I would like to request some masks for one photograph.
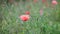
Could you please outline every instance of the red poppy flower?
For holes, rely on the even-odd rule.
[[[28,15],[21,15],[20,18],[22,21],[26,21],[29,20],[30,16]]]
[[[28,11],[26,11],[25,14],[29,15],[31,13]]]
[[[39,0],[33,0],[34,4],[35,3]]]
[[[42,0],[42,3],[45,3],[46,1],[47,0]]]
[[[52,0],[52,4],[55,5],[57,5],[57,1],[56,0]]]

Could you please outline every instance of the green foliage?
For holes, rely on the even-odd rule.
[[[55,6],[54,9],[50,8],[51,7],[47,7],[44,5],[42,6],[42,4],[40,0],[39,2],[35,4],[31,1],[32,2],[25,2],[25,4],[24,4],[20,2],[16,5],[14,4],[13,4],[9,6],[5,5],[4,7],[0,6],[1,7],[0,12],[1,12],[0,15],[1,16],[3,17],[0,17],[1,19],[0,20],[1,20],[3,21],[1,22],[0,22],[1,26],[1,30],[0,28],[1,33],[0,34],[60,34],[60,13],[59,4],[56,8]],[[24,12],[28,10],[27,6],[31,6],[31,9],[29,9],[31,18],[29,18],[31,19],[25,22],[21,21],[19,17],[20,15],[24,14]],[[44,8],[43,9],[43,15],[41,17],[39,12],[42,7]],[[2,14],[1,15],[1,13],[2,13]],[[56,13],[57,13],[57,14],[56,15]],[[2,19],[3,19],[4,20],[2,20]]]

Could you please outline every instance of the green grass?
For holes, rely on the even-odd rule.
[[[2,7],[2,5],[0,10],[1,12],[3,17],[1,18],[3,19],[1,23],[2,25],[1,24],[2,28],[2,31],[0,28],[1,32],[0,34],[60,34],[60,9],[59,11],[60,7],[59,9],[59,3],[53,10],[51,7],[47,7],[43,4],[42,5],[41,0],[38,0],[40,1],[35,4],[31,1],[29,2],[25,2],[25,4],[22,4],[22,2],[19,2],[18,5],[16,5],[14,4],[9,6],[5,5],[5,7]],[[30,12],[30,16],[31,16],[30,20],[29,20],[25,22],[21,21],[19,17],[20,15],[24,14],[25,10],[26,11],[29,10]],[[42,16],[41,17],[39,12],[42,7],[45,7],[43,10],[44,12]],[[31,6],[31,9],[28,9],[27,6]],[[56,15],[56,13],[57,13],[57,14]]]

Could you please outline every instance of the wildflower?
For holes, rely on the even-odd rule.
[[[38,0],[33,0],[35,4]]]
[[[52,0],[52,4],[55,5],[57,5],[57,1],[56,0]]]
[[[42,17],[43,13],[43,9],[40,10],[40,14]]]
[[[29,15],[31,13],[28,11],[26,11],[25,14]]]
[[[42,0],[42,3],[45,3],[46,1],[47,0]]]
[[[28,15],[22,15],[19,17],[22,21],[26,21],[30,19],[30,16]]]

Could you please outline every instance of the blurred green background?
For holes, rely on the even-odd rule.
[[[49,4],[48,8],[43,2],[42,4],[42,0],[38,0],[38,2],[34,3],[33,0],[0,0],[0,34],[60,34],[60,0],[57,0],[58,4],[56,6],[55,5],[53,9],[51,6],[51,1],[53,0],[47,0],[48,5]],[[25,13],[26,11],[30,11],[30,15],[31,17],[28,21],[24,22],[20,20],[19,16]],[[42,7],[43,9],[43,15],[41,16],[39,12]]]

